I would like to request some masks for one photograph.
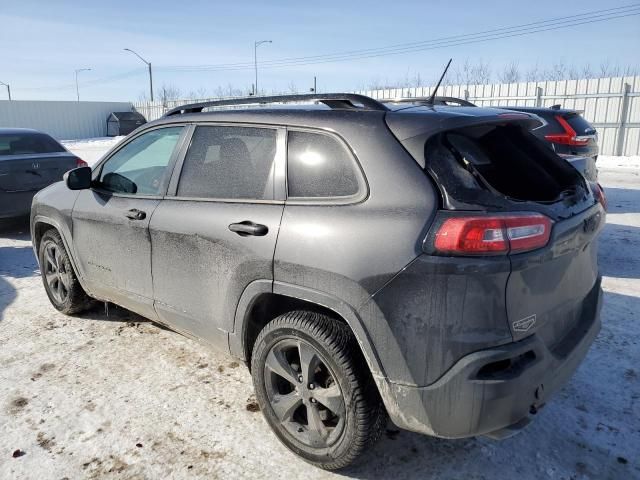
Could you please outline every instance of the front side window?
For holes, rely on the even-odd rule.
[[[184,161],[177,191],[179,197],[219,199],[269,200],[274,198],[273,187],[274,163],[276,151],[276,130],[264,128],[225,126],[198,126],[195,131]]]
[[[105,190],[116,193],[147,195],[161,195],[169,175],[168,166],[183,128],[179,126],[152,130],[137,137],[119,150],[103,164],[99,179],[99,187]]]
[[[307,198],[336,197],[345,197],[352,196],[358,193],[358,179],[354,160],[349,151],[337,139],[328,135],[297,131],[290,131],[288,135],[288,161],[287,165],[288,193],[289,197]]]

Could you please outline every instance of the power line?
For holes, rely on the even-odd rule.
[[[466,34],[438,38],[426,41],[408,43],[376,48],[302,57],[293,57],[261,62],[260,67],[268,68],[309,65],[358,59],[401,54],[499,39],[527,35],[535,33],[616,19],[640,14],[640,4],[626,6],[600,10],[580,14],[528,23],[509,27],[505,27]],[[221,71],[242,70],[254,67],[251,63],[200,65],[184,66],[169,66],[161,67],[163,71],[169,72],[192,71]]]
[[[100,85],[135,76],[146,73],[146,69],[142,68],[136,68],[138,69],[127,71],[122,73],[83,82],[81,85],[86,86],[93,86]],[[58,90],[75,89],[75,84],[67,84],[65,85],[52,86],[30,87],[18,88],[15,90],[26,91]]]
[[[466,34],[462,34],[415,42],[399,44],[382,47],[348,51],[320,55],[282,58],[259,63],[260,68],[279,68],[312,65],[356,60],[395,55],[459,46],[521,36],[573,27],[640,15],[640,3],[593,11],[506,27],[503,27]],[[161,66],[155,68],[164,72],[210,72],[247,70],[255,67],[254,63],[234,63],[205,65]],[[95,86],[116,81],[145,73],[146,69],[136,69],[122,73],[84,82],[84,86]],[[57,86],[29,87],[16,89],[25,91],[56,90],[64,90],[76,88],[73,84]]]

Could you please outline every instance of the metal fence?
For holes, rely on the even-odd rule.
[[[210,98],[187,99],[173,100],[162,102],[154,101],[156,102],[145,101],[133,103],[134,109],[140,113],[149,121],[155,120],[161,117],[169,110],[176,107],[190,103],[192,103],[228,99],[236,97],[212,97]]]
[[[481,85],[444,85],[438,94],[467,99],[479,106],[550,106],[558,104],[565,108],[581,110],[583,115],[598,129],[601,155],[640,155],[640,76],[607,78]],[[392,89],[360,91],[356,92],[378,99],[390,99],[404,97],[421,97],[429,95],[433,87],[416,87]],[[164,104],[147,102],[134,103],[134,107],[149,120],[161,117],[168,109],[188,103],[207,100],[214,100],[218,98],[169,101]]]
[[[594,125],[598,132],[601,153],[605,155],[640,155],[640,76],[623,77],[572,80],[480,85],[450,85],[442,87],[440,95],[464,98],[480,106],[538,106],[549,107],[559,103],[562,107],[583,111],[584,117]],[[397,97],[413,97],[428,96],[433,87],[408,88],[364,91],[357,92],[379,99],[389,99]]]
[[[106,126],[107,118],[110,113],[116,111],[131,111],[133,105],[129,102],[103,102],[49,101],[8,101],[2,100],[0,104],[0,127],[23,128],[30,128],[42,131],[60,140],[99,137],[107,135]]]

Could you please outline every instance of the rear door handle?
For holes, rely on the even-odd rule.
[[[134,208],[126,212],[125,216],[130,219],[133,220],[142,220],[146,218],[146,212],[139,210]]]
[[[265,236],[268,232],[268,227],[265,225],[259,224],[249,221],[242,221],[244,222],[233,223],[228,226],[229,230],[236,233],[241,236]]]

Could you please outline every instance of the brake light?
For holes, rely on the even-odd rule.
[[[545,135],[546,139],[551,142],[560,144],[578,146],[584,146],[588,144],[590,137],[577,136],[577,134],[568,122],[561,115],[556,115],[555,117],[562,127],[565,133],[557,134],[551,134]]]
[[[552,223],[548,217],[540,214],[524,214],[520,215],[462,217],[453,217],[445,220],[435,234],[434,246],[437,252],[458,255],[477,255],[481,254],[494,255],[512,253],[520,253],[544,247],[549,241]]]
[[[76,168],[80,167],[84,167],[88,166],[88,163],[83,160],[79,158],[76,158]]]
[[[608,204],[607,200],[606,195],[602,186],[598,183],[594,184],[596,185],[595,192],[597,200],[602,206],[605,211],[607,210],[607,206]]]

